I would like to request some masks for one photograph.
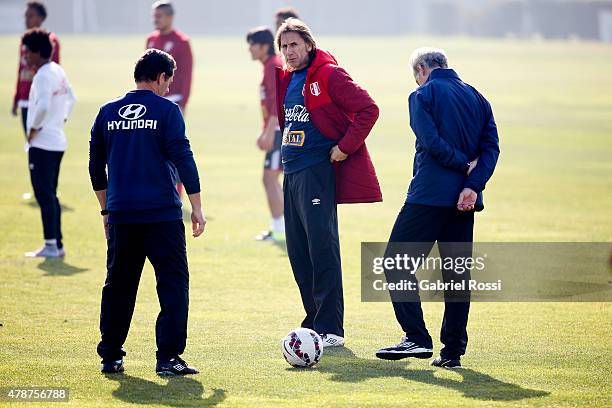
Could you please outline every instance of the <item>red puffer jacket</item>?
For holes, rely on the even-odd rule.
[[[304,89],[304,103],[316,128],[327,138],[337,141],[341,151],[349,155],[345,161],[334,163],[336,175],[336,200],[338,204],[347,203],[366,203],[382,201],[382,195],[374,167],[365,144],[365,140],[378,118],[379,110],[376,104],[366,91],[353,81],[345,70],[337,66],[337,62],[331,54],[318,48],[315,58],[308,69]],[[284,130],[284,97],[292,76],[291,72],[281,68],[276,69],[276,85],[279,126]]]

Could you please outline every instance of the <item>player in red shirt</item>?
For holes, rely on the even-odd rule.
[[[168,1],[157,1],[152,5],[154,24],[156,30],[147,37],[146,44],[146,48],[154,48],[167,52],[173,57],[176,62],[177,68],[174,75],[174,81],[171,86],[168,93],[165,97],[170,100],[178,104],[184,113],[190,94],[193,61],[192,52],[188,36],[181,32],[173,28],[174,10],[172,3]]]
[[[263,129],[257,140],[257,146],[266,153],[264,164],[263,181],[272,218],[271,229],[256,236],[256,240],[284,241],[283,191],[279,182],[279,177],[282,172],[281,153],[282,134],[279,129],[276,102],[275,67],[282,67],[282,62],[275,52],[273,33],[267,27],[258,27],[251,30],[247,35],[246,39],[249,44],[249,49],[252,59],[260,61],[263,65],[263,77],[260,87],[260,95],[263,120]]]
[[[192,78],[193,58],[188,36],[181,32],[173,28],[174,8],[170,1],[160,1],[155,2],[152,7],[153,13],[153,20],[156,30],[147,36],[146,45],[147,49],[152,48],[161,50],[170,54],[174,59],[177,67],[173,76],[174,80],[165,98],[166,98],[178,104],[184,116],[186,107],[189,98]],[[176,187],[178,192],[182,197],[183,186],[178,176],[178,172],[175,172],[176,176]]]
[[[13,116],[17,116],[17,112],[20,107],[21,110],[22,124],[25,134],[26,130],[26,123],[29,94],[33,76],[37,71],[28,65],[25,56],[25,46],[20,43],[20,52],[17,81],[12,107],[12,112]],[[36,1],[28,1],[25,13],[25,25],[28,30],[41,27],[47,16],[47,11],[45,6],[42,2]],[[51,60],[59,64],[59,59],[60,45],[57,36],[51,32],[49,36],[53,46]]]

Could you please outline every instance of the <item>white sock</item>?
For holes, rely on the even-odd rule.
[[[57,239],[45,239],[44,241],[46,246],[57,246]]]
[[[272,218],[272,228],[274,232],[281,233],[285,234],[285,229],[284,216],[281,216],[277,218]]]

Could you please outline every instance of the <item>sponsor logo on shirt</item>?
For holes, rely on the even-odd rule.
[[[107,130],[120,130],[143,129],[157,129],[157,120],[148,120],[138,119],[140,120],[126,121],[113,121],[107,121]]]
[[[299,105],[295,105],[291,108],[284,108],[285,112],[285,122],[309,122],[309,113],[305,106]]]
[[[141,104],[131,104],[123,106],[119,109],[118,113],[122,118],[130,120],[134,120],[144,116],[147,110],[145,106]]]
[[[303,131],[288,131],[283,135],[283,139],[282,143],[285,145],[295,146],[299,147],[303,146],[305,138],[305,132]]]
[[[118,111],[118,115],[125,120],[115,120],[107,121],[107,130],[120,130],[143,129],[157,129],[157,120],[147,119],[138,119],[144,116],[147,110],[145,105],[139,104],[129,104],[121,107]]]

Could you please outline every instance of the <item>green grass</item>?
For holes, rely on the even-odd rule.
[[[252,236],[267,226],[268,218],[261,182],[262,155],[254,146],[260,124],[257,87],[262,68],[250,60],[243,38],[194,37],[195,81],[186,124],[202,177],[204,203],[209,219],[205,238],[187,240],[191,275],[189,340],[185,358],[203,371],[199,376],[168,381],[154,376],[154,323],[158,308],[151,266],[145,267],[127,347],[127,375],[107,379],[100,374],[96,352],[100,293],[105,274],[105,246],[97,204],[87,177],[88,132],[99,105],[131,88],[132,65],[144,42],[141,37],[62,36],[62,61],[79,99],[67,128],[70,145],[62,165],[60,187],[67,258],[62,262],[23,259],[23,253],[41,243],[41,228],[38,208],[20,197],[31,190],[19,123],[9,115],[15,69],[18,37],[0,36],[1,73],[0,159],[0,387],[51,386],[71,388],[71,403],[56,406],[105,407],[145,404],[152,406],[195,406],[217,403],[221,406],[554,406],[610,406],[612,308],[606,303],[473,303],[469,326],[470,342],[462,372],[435,371],[422,361],[383,362],[374,358],[376,348],[395,342],[401,334],[389,303],[360,303],[360,241],[386,241],[410,180],[414,138],[408,126],[407,96],[414,87],[408,64],[410,50],[426,43],[445,47],[459,75],[482,91],[492,102],[500,132],[502,152],[498,168],[485,193],[487,209],[476,217],[475,238],[480,241],[608,241],[612,236],[612,46],[584,43],[554,43],[438,38],[320,38],[320,45],[335,52],[339,60],[379,103],[382,113],[368,143],[384,190],[384,204],[342,206],[339,211],[345,289],[347,349],[326,353],[316,370],[293,370],[283,361],[278,340],[301,321],[302,309],[285,252],[278,247],[254,242]],[[431,333],[437,339],[443,305],[430,303],[423,306]]]

